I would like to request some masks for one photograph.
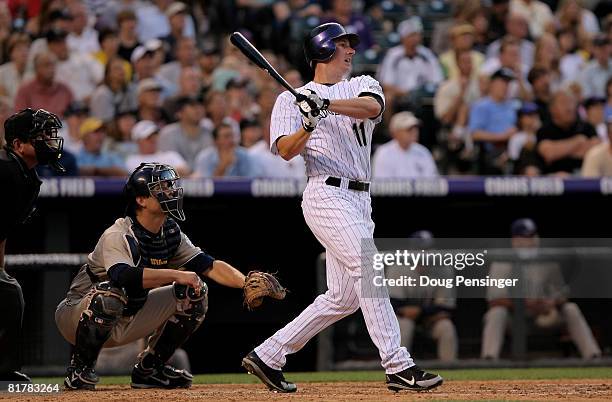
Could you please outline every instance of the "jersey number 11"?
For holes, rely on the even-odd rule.
[[[359,126],[355,122],[352,127],[357,139],[358,144],[361,146],[366,146],[367,144],[366,136],[365,131],[364,122],[361,122]]]

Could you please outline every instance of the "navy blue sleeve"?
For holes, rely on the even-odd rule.
[[[198,254],[193,258],[183,265],[187,271],[191,271],[196,273],[200,275],[206,271],[211,268],[215,260],[216,259],[203,252]]]
[[[112,266],[108,269],[108,275],[114,285],[124,288],[129,291],[127,292],[143,290],[142,282],[143,280],[143,269],[137,267],[133,267],[124,263],[120,263]]]

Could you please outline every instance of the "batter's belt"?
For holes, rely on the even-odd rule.
[[[348,180],[348,184],[347,188],[351,190],[359,191],[368,192],[370,187],[370,183],[356,180]],[[325,180],[325,184],[336,187],[341,187],[342,183],[342,178],[330,176]]]

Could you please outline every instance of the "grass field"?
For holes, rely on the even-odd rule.
[[[445,370],[435,371],[448,381],[516,380],[547,380],[570,379],[612,379],[612,367],[573,367],[571,368],[545,368],[487,369]],[[315,372],[295,373],[287,372],[286,376],[288,380],[301,383],[308,382],[368,382],[372,381],[379,382],[384,381],[384,373],[380,371],[344,371],[340,372]],[[211,374],[194,376],[194,384],[249,384],[258,382],[256,377],[245,374],[230,374]],[[101,384],[110,385],[116,385],[129,384],[130,380],[129,376],[109,376],[101,378]],[[55,377],[51,378],[35,378],[33,382],[42,383],[61,383],[64,378]]]

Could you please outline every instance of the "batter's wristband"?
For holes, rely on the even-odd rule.
[[[323,107],[322,105],[321,110],[327,110],[329,108],[330,104],[330,100],[328,99],[322,99],[323,103]]]

